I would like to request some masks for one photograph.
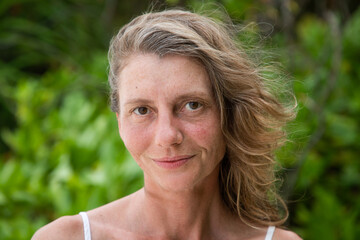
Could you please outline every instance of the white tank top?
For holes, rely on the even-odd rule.
[[[80,212],[79,214],[81,215],[83,223],[84,233],[84,239],[87,240],[91,240],[91,236],[90,225],[88,217],[86,212]],[[265,239],[266,240],[272,240],[273,235],[275,230],[275,227],[273,226],[269,226],[267,232]]]
[[[85,212],[80,212],[79,214],[81,215],[83,223],[84,235],[84,239],[87,240],[91,240],[91,236],[90,225],[87,213]]]

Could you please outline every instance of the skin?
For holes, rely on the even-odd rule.
[[[219,111],[215,103],[206,71],[199,63],[190,58],[171,55],[160,58],[154,54],[134,54],[128,59],[128,63],[121,72],[119,82],[120,111],[117,115],[120,135],[129,151],[144,173],[144,188],[133,194],[88,212],[91,225],[92,239],[161,239],[166,240],[189,239],[235,239],[239,240],[244,239],[260,240],[265,238],[267,228],[253,228],[246,225],[226,208],[221,200],[218,182],[219,164],[225,153],[225,146],[220,127]],[[44,227],[34,235],[33,239],[84,239],[82,221],[80,215],[63,217]],[[277,228],[272,239],[300,239],[296,234]]]

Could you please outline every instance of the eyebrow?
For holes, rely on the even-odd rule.
[[[192,98],[199,98],[208,99],[213,97],[207,93],[198,91],[193,91],[181,95],[175,98],[175,102],[176,101]],[[153,102],[153,101],[150,100],[145,98],[133,98],[128,100],[123,104],[126,105],[143,104],[149,104]]]
[[[209,95],[208,93],[196,91],[194,91],[192,92],[186,93],[176,98],[176,100],[181,100],[191,98],[200,98],[207,99],[212,98],[212,95]]]
[[[149,100],[144,98],[134,98],[130,99],[123,104],[126,105],[131,105],[140,103],[143,104],[148,104],[152,102],[152,101]]]

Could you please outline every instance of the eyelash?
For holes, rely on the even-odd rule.
[[[183,106],[181,109],[183,109],[185,108],[190,111],[192,111],[193,112],[198,110],[204,107],[205,104],[200,101],[187,101]],[[150,111],[149,107],[145,106],[141,106],[137,107],[131,110],[131,113],[134,113],[139,116],[144,116],[149,114],[150,112]],[[194,109],[189,109],[185,107],[191,103],[195,103],[199,105]],[[141,114],[139,113],[139,109],[143,109],[142,108],[147,110],[147,112],[143,114]]]
[[[148,107],[142,106],[138,107],[137,107],[132,110],[132,112],[139,116],[144,116],[150,113],[148,112],[150,111]],[[136,113],[137,110],[137,112],[142,108],[147,110],[148,111],[144,114]]]
[[[191,103],[195,103],[199,105],[194,109],[188,109],[191,111],[195,111],[203,107],[204,104],[200,103],[202,102],[196,101],[190,101],[185,104],[185,109],[187,105]]]

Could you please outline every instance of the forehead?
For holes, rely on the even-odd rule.
[[[129,79],[129,75],[136,76],[141,76],[149,73],[153,68],[152,74],[155,75],[159,72],[159,67],[162,69],[161,74],[173,72],[188,74],[196,73],[208,76],[204,67],[197,59],[185,56],[179,55],[167,55],[160,57],[159,55],[152,53],[137,53],[129,56],[126,60],[124,65],[121,69],[120,75],[120,79],[124,81],[125,80]]]
[[[127,60],[127,64],[123,67],[119,77],[120,98],[125,97],[130,93],[147,94],[177,94],[182,92],[198,90],[211,94],[211,85],[206,71],[202,64],[192,58],[178,55],[168,55],[161,57],[155,54],[137,54],[130,56]]]

